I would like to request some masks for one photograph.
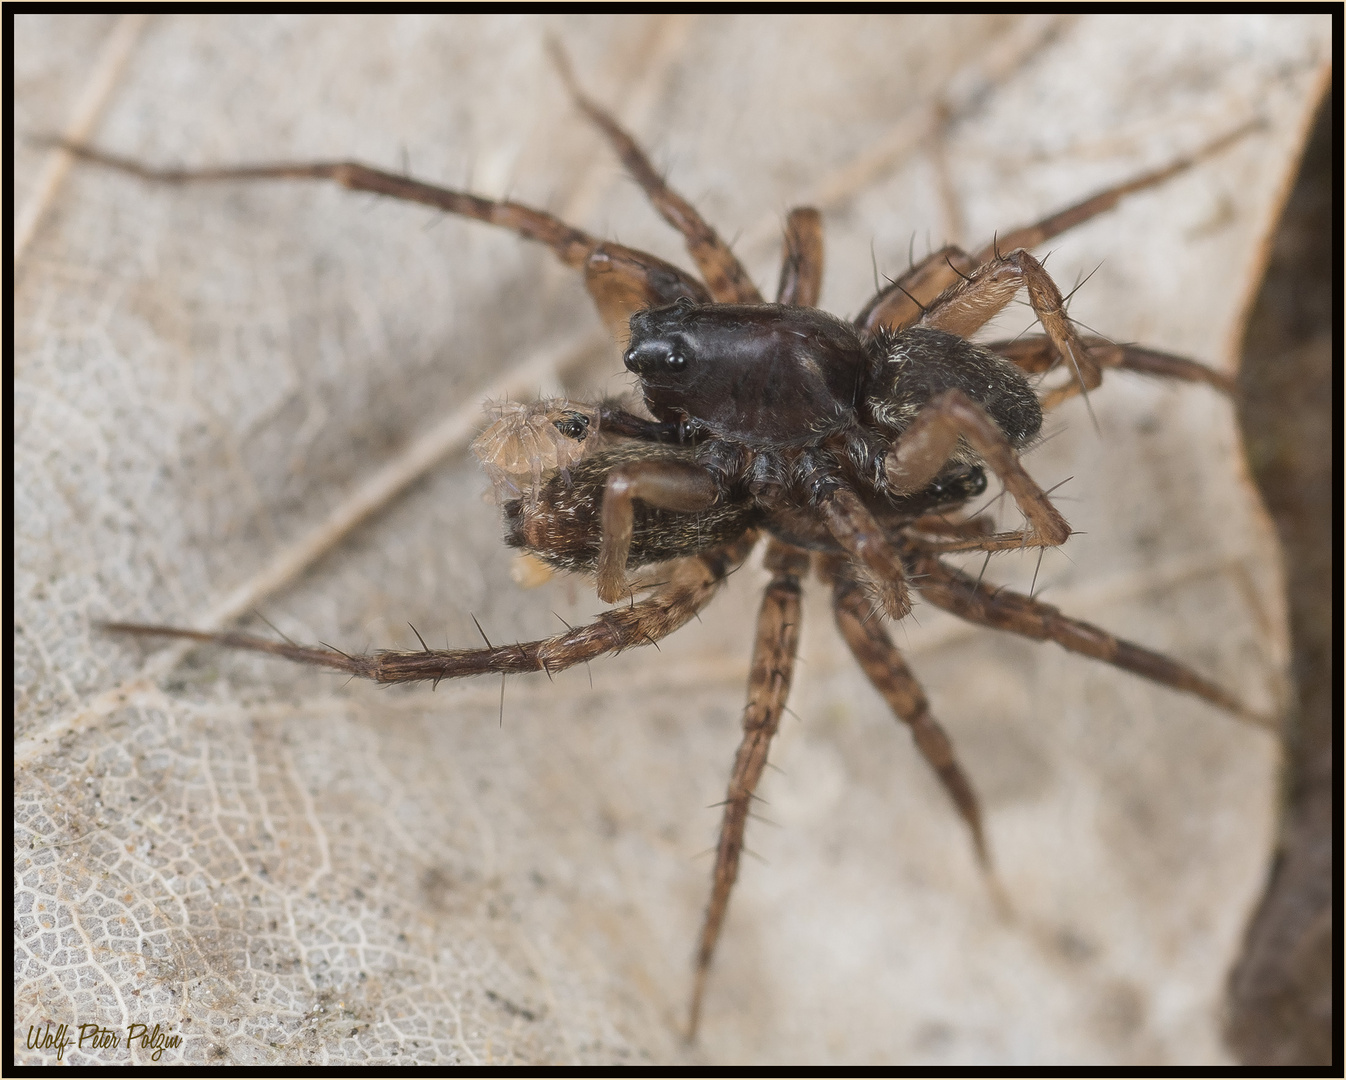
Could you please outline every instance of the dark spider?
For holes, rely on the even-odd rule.
[[[640,382],[648,418],[611,403],[506,405],[475,447],[503,495],[508,542],[559,568],[595,574],[600,599],[620,603],[585,625],[543,640],[487,648],[352,655],[244,635],[125,623],[105,624],[110,631],[171,636],[258,651],[387,683],[556,670],[666,637],[698,613],[764,536],[770,580],[760,610],[740,746],[727,793],[710,898],[698,947],[689,1031],[696,1032],[707,975],[738,869],[749,807],[788,696],[798,641],[801,583],[810,570],[831,586],[837,627],[869,679],[912,734],[969,828],[980,864],[990,867],[976,795],[921,690],[881,622],[910,612],[910,585],[931,603],[968,621],[1061,645],[1253,719],[1238,699],[1185,666],[1008,589],[992,589],[940,561],[941,553],[1060,546],[1071,529],[1018,459],[1040,431],[1043,412],[1100,384],[1107,366],[1232,389],[1228,377],[1186,359],[1078,334],[1057,287],[1028,250],[1115,205],[1127,193],[1159,183],[1238,138],[1241,130],[1182,160],[1095,195],[970,255],[955,246],[936,251],[876,294],[850,324],[815,309],[823,264],[819,212],[803,207],[789,213],[777,302],[766,304],[731,251],[692,206],[668,187],[630,136],[580,91],[562,60],[563,75],[579,108],[601,129],[659,212],[680,231],[705,283],[652,255],[597,239],[540,210],[434,186],[352,162],[281,164],[164,171],[83,147],[66,145],[81,157],[157,181],[325,179],[511,228],[584,273],[588,291]],[[958,513],[985,488],[990,468],[1028,520],[1023,530],[1002,532]],[[982,346],[967,340],[1022,290],[1046,333]],[[628,571],[662,562],[658,584],[628,584]],[[1026,378],[1060,367],[1066,379],[1035,391]]]

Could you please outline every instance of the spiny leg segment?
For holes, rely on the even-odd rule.
[[[715,230],[686,199],[670,188],[653,166],[645,152],[608,112],[584,94],[563,51],[553,40],[548,43],[550,54],[576,106],[600,129],[620,158],[627,171],[641,186],[649,200],[667,222],[683,234],[687,250],[691,253],[716,302],[760,304],[762,298],[743,266]]]
[[[901,545],[914,584],[926,600],[968,622],[1010,632],[1037,640],[1053,641],[1068,651],[1094,658],[1164,686],[1196,696],[1243,719],[1265,726],[1268,721],[1251,710],[1232,694],[1177,661],[1117,637],[1092,624],[1066,616],[1053,606],[1005,588],[991,587],[946,565],[921,542],[908,540]]]
[[[1065,310],[1065,301],[1056,285],[1038,260],[1021,247],[1005,255],[997,254],[940,294],[921,315],[919,324],[969,338],[1014,299],[1021,289],[1026,289],[1030,305],[1062,361],[1068,364],[1074,379],[1062,387],[1047,392],[1043,406],[1050,408],[1056,404],[1055,397],[1094,389],[1101,383],[1102,375],[1098,364],[1086,350]]]
[[[768,753],[788,697],[799,639],[801,579],[809,567],[808,553],[773,540],[766,550],[765,565],[773,574],[760,608],[748,687],[748,699],[743,718],[743,733],[726,796],[713,876],[713,885],[699,941],[689,1021],[689,1038],[694,1038],[698,1027],[707,976],[727,910],[730,895],[737,876],[750,803],[767,762]]]
[[[868,679],[889,705],[895,716],[910,728],[917,747],[937,775],[970,831],[978,861],[988,871],[992,863],[984,835],[979,802],[966,774],[958,762],[950,739],[932,716],[924,692],[874,612],[865,591],[838,561],[830,560],[821,568],[823,578],[833,580],[833,609],[836,626]]]
[[[55,143],[78,157],[153,182],[172,184],[264,180],[327,180],[356,191],[364,191],[426,205],[442,211],[506,228],[522,237],[547,245],[563,264],[584,271],[586,285],[602,319],[619,341],[623,339],[630,313],[645,307],[664,305],[685,297],[701,304],[711,299],[704,286],[692,276],[655,256],[597,238],[544,211],[511,201],[498,201],[417,180],[352,161],[297,163],[273,163],[194,169],[155,168],[129,158],[59,140]]]
[[[1192,360],[1157,350],[1129,344],[1119,344],[1097,336],[1082,336],[1081,342],[1092,358],[1102,368],[1114,368],[1147,375],[1194,383],[1205,383],[1232,397],[1237,393],[1236,381],[1230,376]],[[1031,335],[1010,340],[988,343],[985,348],[1011,361],[1027,374],[1042,374],[1052,369],[1059,362],[1054,346],[1048,338],[1040,335]],[[1043,409],[1052,408],[1065,398],[1058,397],[1041,402]]]
[[[935,298],[1001,252],[1022,248],[1031,250],[1098,215],[1114,208],[1125,196],[1159,185],[1234,144],[1261,124],[1255,120],[1225,134],[1192,153],[1158,168],[1117,184],[1030,225],[1008,232],[973,255],[956,245],[948,245],[928,255],[871,298],[854,321],[867,332],[882,327],[897,331],[916,323]]]
[[[683,626],[708,604],[729,574],[747,557],[758,536],[749,534],[734,542],[678,561],[668,571],[667,579],[646,599],[605,611],[594,622],[542,640],[470,650],[383,651],[370,654],[349,655],[329,648],[312,648],[232,632],[214,633],[162,626],[122,623],[102,623],[103,630],[146,636],[165,636],[270,654],[301,663],[329,668],[382,683],[429,681],[491,673],[512,674],[539,671],[553,673],[602,655],[657,642]]]

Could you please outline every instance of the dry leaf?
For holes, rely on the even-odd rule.
[[[24,1042],[35,1026],[145,1023],[182,1037],[163,1059],[284,1065],[305,1062],[1227,1062],[1217,1029],[1223,981],[1268,864],[1276,793],[1276,741],[1194,701],[1057,650],[972,629],[922,607],[896,633],[986,800],[990,838],[1018,920],[999,921],[948,800],[836,641],[822,598],[810,592],[797,690],[762,792],[777,828],[758,824],[717,959],[699,1045],[681,1043],[694,936],[706,895],[719,802],[735,745],[760,572],[745,569],[704,619],[663,645],[556,677],[491,682],[385,691],[263,659],[201,649],[176,664],[91,628],[100,617],[198,624],[274,574],[260,607],[287,635],[349,648],[411,644],[410,620],[432,644],[474,642],[473,612],[494,639],[539,637],[598,610],[589,585],[564,581],[519,591],[479,474],[464,452],[450,456],[309,568],[273,570],[374,474],[513,370],[539,394],[615,392],[628,387],[612,350],[567,382],[551,358],[602,332],[579,282],[541,250],[491,228],[325,187],[289,183],[168,189],[80,166],[42,193],[43,154],[24,145],[16,157],[18,201],[37,215],[16,273],[16,1056],[32,1064],[57,1056]],[[563,96],[542,44],[554,31],[595,98],[611,104],[768,287],[775,279],[778,227],[790,205],[821,199],[829,243],[823,307],[854,313],[883,274],[948,238],[975,243],[1184,153],[1256,117],[1266,125],[1211,161],[1055,242],[1048,267],[1066,287],[1089,275],[1071,311],[1093,330],[1229,367],[1275,213],[1330,57],[1328,16],[1026,17],[155,17],[138,32],[100,99],[88,89],[118,24],[100,16],[17,17],[16,131],[49,132],[94,100],[98,145],[166,164],[351,157],[551,208],[587,228],[685,263],[677,243]],[[1054,605],[1188,662],[1271,711],[1285,652],[1276,550],[1245,479],[1231,405],[1208,390],[1111,375],[1089,404],[1064,407],[1027,463],[1081,533],[1043,561],[1036,588]],[[67,1049],[65,1062],[149,1061],[123,1039],[119,1049]],[[987,573],[1027,589],[1033,556],[998,559]],[[1013,309],[999,329],[1025,330],[1027,309]]]

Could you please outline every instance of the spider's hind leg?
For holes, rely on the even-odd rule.
[[[699,942],[689,1023],[689,1039],[696,1036],[707,977],[738,871],[749,807],[767,761],[770,742],[776,732],[789,692],[799,638],[801,578],[809,567],[808,553],[773,540],[766,552],[765,565],[774,575],[765,592],[759,614],[743,724],[743,736],[737,753],[724,807],[713,878],[713,886]]]

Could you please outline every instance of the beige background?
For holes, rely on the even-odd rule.
[[[111,616],[201,625],[228,608],[257,606],[288,635],[352,648],[410,643],[409,619],[433,642],[472,643],[474,612],[493,639],[544,635],[598,608],[582,581],[520,592],[474,466],[456,452],[304,572],[271,573],[381,468],[403,468],[417,436],[463,414],[502,376],[538,391],[615,392],[628,386],[578,283],[544,252],[490,228],[323,187],[279,184],[168,190],[60,161],[19,142],[15,202],[34,226],[16,264],[16,1055],[35,1023],[157,1024],[183,1037],[178,1060],[233,1062],[1218,1062],[1222,983],[1265,872],[1277,786],[1274,739],[1212,709],[1054,649],[980,632],[923,607],[896,632],[980,789],[1016,920],[997,919],[948,802],[836,641],[821,593],[810,592],[796,692],[762,791],[775,827],[756,825],[717,961],[699,1045],[679,1041],[717,814],[734,747],[760,570],[744,570],[703,620],[663,645],[556,677],[511,680],[501,716],[496,681],[386,691],[265,660],[201,650],[186,659],[97,635],[90,621]],[[977,243],[1263,116],[1264,128],[1189,174],[1054,243],[1049,267],[1065,287],[1098,269],[1071,309],[1090,328],[1226,366],[1329,51],[1326,17],[1089,18],[249,18],[25,16],[16,20],[16,127],[21,138],[84,119],[98,144],[164,163],[349,156],[552,208],[588,228],[684,262],[676,243],[562,96],[541,47],[554,30],[596,98],[609,103],[771,288],[779,222],[791,204],[821,200],[830,242],[823,307],[854,313],[883,274],[948,238]],[[1115,376],[1091,400],[1097,432],[1078,403],[1061,410],[1029,464],[1081,534],[1044,560],[1037,585],[1050,603],[1187,661],[1271,711],[1285,660],[1277,558],[1244,479],[1230,405],[1208,391]],[[1035,559],[1007,556],[987,576],[1027,589]],[[998,331],[1025,330],[1027,309],[1011,309]],[[124,1046],[95,1060],[146,1060]]]

